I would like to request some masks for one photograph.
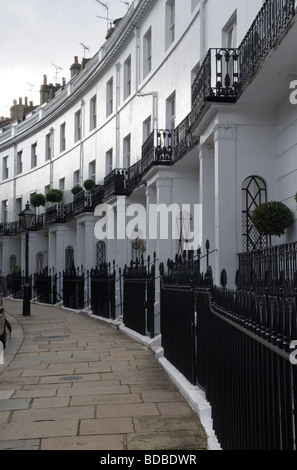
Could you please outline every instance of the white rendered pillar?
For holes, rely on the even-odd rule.
[[[217,251],[216,256],[216,277],[215,282],[219,285],[221,272],[224,268],[227,272],[228,282],[228,288],[234,287],[237,261],[237,239],[236,234],[237,230],[236,217],[236,125],[218,125],[215,129],[214,135],[215,141],[215,239]]]

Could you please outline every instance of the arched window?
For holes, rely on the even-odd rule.
[[[96,267],[99,268],[101,264],[106,263],[106,246],[105,242],[101,241],[98,241],[96,244]]]
[[[74,268],[75,270],[74,259],[74,250],[72,246],[68,246],[65,251],[65,271],[73,271]]]
[[[265,236],[259,234],[252,223],[252,214],[256,207],[266,202],[267,202],[267,190],[265,181],[261,177],[255,176],[251,176],[245,180],[242,186],[242,235],[243,251],[250,251],[265,247],[266,247],[267,241]]]

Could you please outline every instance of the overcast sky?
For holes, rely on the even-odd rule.
[[[14,99],[18,100],[26,97],[36,105],[40,104],[39,93],[40,87],[43,82],[43,75],[47,75],[49,83],[56,83],[56,72],[58,72],[57,80],[59,84],[65,76],[67,83],[70,79],[70,67],[74,60],[74,56],[78,56],[80,62],[83,57],[90,58],[94,56],[104,42],[107,30],[107,21],[96,16],[106,17],[108,11],[108,16],[112,21],[125,15],[128,9],[127,3],[132,4],[132,0],[125,2],[118,0],[101,0],[103,4],[107,5],[108,10],[96,0],[0,0],[1,9],[0,18],[0,116],[10,117],[10,109]],[[81,43],[90,49],[84,49]]]

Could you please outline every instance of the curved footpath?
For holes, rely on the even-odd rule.
[[[5,300],[3,304],[8,318],[12,325],[13,333],[4,354],[4,365],[0,365],[0,450],[177,450],[182,451],[212,449],[219,448],[210,427],[209,410],[201,392],[194,387],[182,385],[183,380],[157,352],[158,347],[146,344],[144,339],[127,330],[118,322],[111,322],[61,308],[31,303],[31,317],[22,316],[22,302]],[[206,424],[202,425],[203,418]]]

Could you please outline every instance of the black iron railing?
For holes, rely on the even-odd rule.
[[[205,59],[196,77],[192,86],[192,110],[190,114],[190,124],[197,120],[200,116],[205,104],[209,101],[235,102],[240,87],[239,80],[239,53],[237,49],[225,48],[219,49],[209,49]]]
[[[158,130],[153,131],[145,142],[142,147],[142,153],[141,166],[143,175],[151,168],[156,165],[172,165],[174,158],[174,147],[173,142],[174,130]]]
[[[186,117],[176,128],[174,131],[174,162],[184,157],[191,147],[199,142],[199,136],[194,135],[191,130],[190,126],[191,122],[191,113],[186,116]]]
[[[265,2],[263,6],[243,40],[238,49],[227,48],[215,49],[209,49],[204,61],[199,70],[192,86],[192,108],[190,116],[190,123],[197,122],[201,118],[203,110],[207,102],[212,101],[235,102],[244,87],[264,61],[272,47],[273,47],[292,19],[295,13],[295,0],[270,0]]]
[[[250,28],[239,47],[239,53],[240,63],[239,70],[240,72],[239,77],[240,87],[243,88],[259,67],[263,62],[269,52],[281,35],[295,14],[295,0],[270,0],[265,2],[262,8]]]
[[[95,209],[97,205],[102,204],[102,203],[104,199],[104,186],[100,186],[94,190],[93,193],[93,208]]]
[[[127,187],[126,183],[127,181],[127,169],[118,169],[118,168],[113,170],[110,174],[105,177],[104,182],[104,198],[106,199],[112,196],[117,196],[126,195]]]
[[[143,174],[142,169],[142,160],[138,160],[134,165],[130,166],[128,170],[127,171],[127,193],[128,195],[132,193],[138,186],[141,183]]]
[[[211,403],[214,429],[223,450],[296,450],[296,402],[297,368],[292,364],[290,352],[290,340],[296,337],[296,306],[295,302],[274,305],[266,308],[266,300],[249,293],[229,292],[225,289],[215,288],[211,293],[196,292],[195,310],[197,314],[197,375],[198,383],[206,392],[206,398]]]
[[[73,198],[73,213],[76,215],[82,212],[89,212],[93,210],[93,201],[92,192],[89,190],[83,190],[79,193],[74,195]]]
[[[297,294],[297,242],[274,246],[256,250],[239,254],[239,267],[236,278],[236,284],[239,289],[263,293],[276,294]]]

